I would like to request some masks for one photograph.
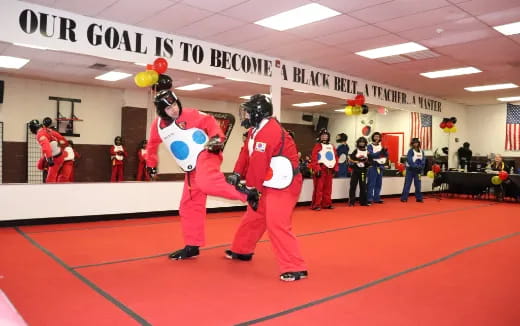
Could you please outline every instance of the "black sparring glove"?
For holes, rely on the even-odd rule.
[[[240,182],[241,177],[239,173],[233,172],[232,174],[228,175],[226,179],[227,183],[228,183],[234,186],[237,186]]]
[[[46,158],[47,164],[50,168],[51,167],[55,165],[54,161],[52,157],[48,158]]]
[[[153,178],[154,177],[157,175],[157,169],[154,167],[147,167],[147,172],[149,176]]]
[[[223,150],[224,144],[218,136],[216,136],[211,138],[210,138],[207,144],[206,145],[208,151],[212,153],[218,154],[219,153]]]

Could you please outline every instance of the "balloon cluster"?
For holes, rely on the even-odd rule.
[[[434,178],[440,171],[441,173],[441,169],[440,165],[436,164],[435,163],[432,167],[432,170],[431,170],[427,172],[427,176],[430,178]]]
[[[347,102],[347,106],[346,106],[344,111],[346,115],[351,116],[349,115],[354,115],[367,114],[369,110],[367,105],[365,105],[365,98],[363,94],[359,92],[353,100],[348,99]]]
[[[397,163],[396,166],[396,168],[401,175],[404,176],[406,175],[406,168],[405,164],[401,163]]]
[[[500,171],[497,176],[493,176],[491,179],[492,184],[496,185],[500,185],[503,181],[506,181],[509,177],[509,176],[508,172],[504,171]]]
[[[457,127],[454,125],[457,123],[457,119],[456,117],[452,117],[450,118],[443,118],[442,122],[440,123],[439,127],[445,131],[443,132],[449,133],[453,133],[457,131]]]
[[[148,64],[146,67],[146,71],[137,73],[134,78],[135,83],[139,87],[148,87],[158,83],[160,80],[160,76],[167,71],[168,67],[168,63],[166,59],[162,58],[157,58],[153,64]]]

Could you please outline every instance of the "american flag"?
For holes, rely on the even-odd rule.
[[[507,103],[506,128],[506,132],[505,149],[511,151],[516,151],[520,150],[520,105],[515,105]]]
[[[432,150],[432,115],[424,114],[416,112],[411,112],[411,138],[419,138],[421,142],[422,149],[427,150]]]

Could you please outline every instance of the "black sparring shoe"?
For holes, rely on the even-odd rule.
[[[247,195],[247,202],[255,212],[258,208],[258,206],[259,200],[261,195],[256,188],[248,188],[244,185],[239,183],[239,184],[235,186],[238,191]]]
[[[199,256],[199,247],[197,246],[186,246],[182,249],[178,250],[174,252],[169,255],[169,258],[173,260],[180,260],[189,258],[193,258]]]
[[[400,199],[401,202],[407,202],[407,199]]]
[[[252,258],[253,254],[239,254],[234,252],[230,250],[226,250],[225,253],[226,258],[231,259],[246,261],[250,261]]]
[[[417,199],[416,202],[423,203],[423,199]]]
[[[280,275],[280,280],[287,282],[298,281],[296,280],[304,279],[308,277],[308,272],[306,271],[299,271],[297,272],[286,272]]]
[[[325,209],[334,209],[334,206],[330,205],[325,207],[323,208]]]
[[[373,203],[382,204],[385,202],[382,200],[378,200],[380,201],[376,201]]]

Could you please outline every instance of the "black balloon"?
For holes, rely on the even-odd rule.
[[[453,124],[456,124],[457,120],[457,118],[455,117],[451,117],[450,120]]]
[[[172,79],[168,75],[160,74],[159,77],[158,82],[152,86],[152,89],[157,92],[164,90],[168,90],[171,89],[172,85]]]
[[[443,118],[442,122],[445,123],[449,122],[451,120],[448,118]]]
[[[362,114],[367,114],[369,111],[369,109],[367,105],[362,105]]]

